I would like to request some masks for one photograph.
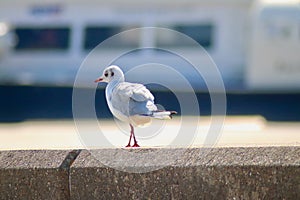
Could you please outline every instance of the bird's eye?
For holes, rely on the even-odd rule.
[[[106,71],[104,75],[106,77],[108,77],[108,73]]]
[[[111,76],[114,76],[114,72],[111,72]]]

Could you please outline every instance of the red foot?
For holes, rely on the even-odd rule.
[[[132,147],[140,147],[136,142]]]
[[[131,147],[129,143],[127,146],[124,147]]]

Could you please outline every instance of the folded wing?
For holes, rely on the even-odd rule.
[[[141,84],[137,84],[133,83],[123,82],[116,86],[113,91],[111,101],[112,99],[112,106],[120,111],[125,115],[127,116],[138,115],[147,115],[151,113],[156,110],[157,110],[157,108],[154,103],[154,97],[151,93],[145,86]]]

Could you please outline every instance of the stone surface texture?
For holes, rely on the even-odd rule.
[[[198,148],[190,149],[167,149],[157,151],[160,153],[172,157],[177,154],[181,155],[173,164],[147,173],[128,173],[127,170],[139,172],[143,162],[148,168],[150,164],[159,165],[153,158],[149,160],[146,156],[140,160],[134,162],[131,160],[113,161],[113,166],[122,165],[123,171],[117,170],[103,164],[100,158],[102,153],[106,157],[109,150],[112,158],[125,149],[98,150],[98,152],[90,151],[83,151],[72,165],[70,173],[71,177],[71,199],[118,199],[122,198],[133,199],[300,199],[300,147],[271,147],[265,148],[261,147],[259,148],[227,148],[205,149]],[[131,151],[150,151],[146,149]]]
[[[287,147],[251,147],[229,148],[160,148],[114,149],[74,150],[37,150],[15,151],[0,151],[0,199],[108,199],[300,199],[300,147],[293,146]]]
[[[68,199],[70,194],[69,193],[68,178],[69,180],[68,170],[59,167],[69,152],[64,150],[62,151],[57,150],[53,151],[49,150],[31,150],[29,151],[0,151],[0,199],[6,200],[9,199]]]

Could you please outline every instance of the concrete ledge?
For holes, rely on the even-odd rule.
[[[87,151],[83,151],[72,165],[70,173],[71,181],[71,199],[119,199],[123,198],[132,199],[300,199],[300,147],[272,147],[264,148],[261,147],[257,148],[227,148],[205,149],[198,148],[190,149],[166,149],[160,150],[158,157],[162,155],[173,156],[184,151],[183,156],[174,162],[172,166],[168,166],[159,170],[147,173],[129,173],[116,170],[105,166],[97,160]],[[119,162],[124,169],[142,167],[141,163],[147,166],[152,163],[159,164],[153,158],[149,159],[145,157],[137,161]],[[96,151],[98,157],[102,152],[106,157],[109,150],[111,154],[112,158],[125,149],[105,149]],[[153,149],[138,149],[133,151],[153,151]]]
[[[0,151],[0,199],[68,199],[70,195],[69,190],[69,172],[67,167],[67,163],[71,163],[70,155],[72,155],[72,151],[61,151],[57,150],[53,151],[45,150],[40,150],[38,151]]]
[[[121,161],[114,161],[115,166],[121,165],[123,169],[137,170],[146,167],[156,167],[160,164],[165,164],[161,158],[179,156],[172,164],[158,170],[147,173],[130,173],[117,170],[104,165],[96,159],[86,150],[60,150],[20,151],[0,151],[0,199],[118,199],[122,198],[135,199],[300,199],[300,147],[251,147],[247,148],[223,148],[207,149],[203,148],[179,149],[108,149],[93,150],[99,156],[111,156],[112,160],[125,151],[136,153],[154,152],[154,157],[141,156],[138,160],[126,158]]]

